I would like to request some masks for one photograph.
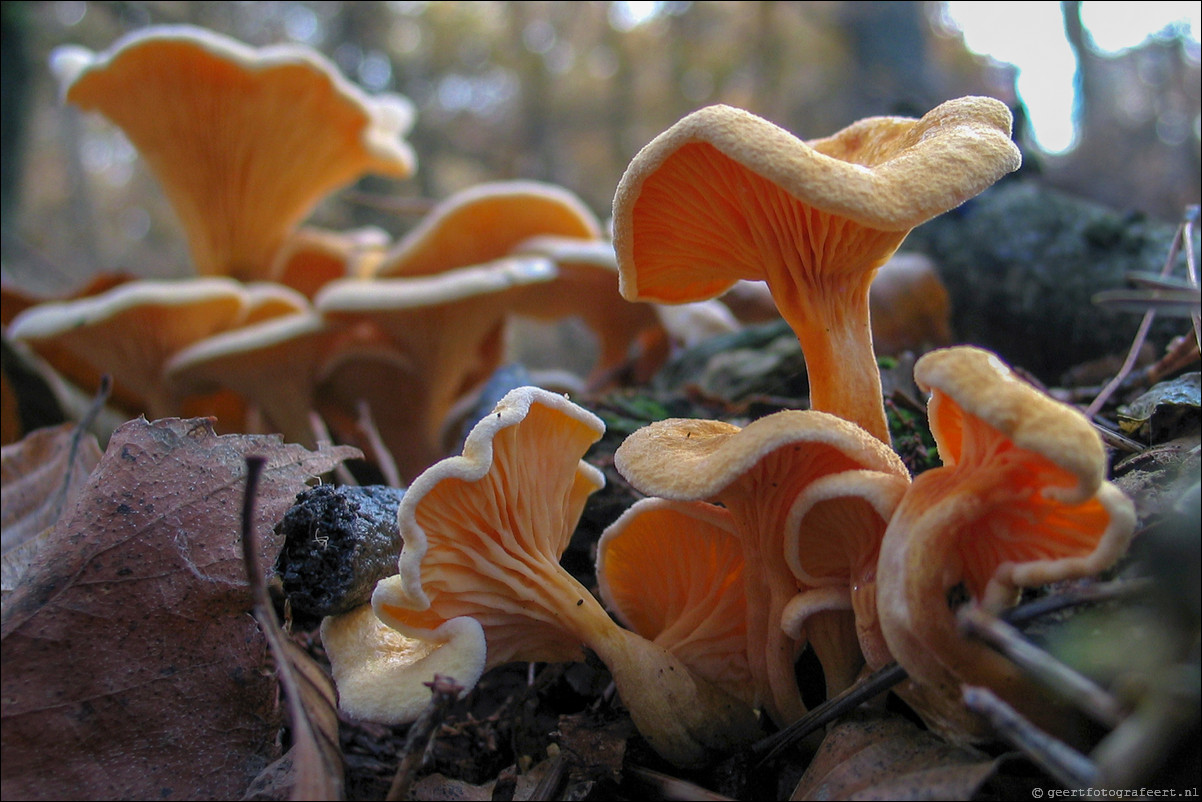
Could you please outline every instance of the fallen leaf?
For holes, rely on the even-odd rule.
[[[125,798],[232,798],[240,796],[252,778],[274,757],[279,716],[276,681],[267,664],[264,637],[249,612],[252,605],[238,540],[247,454],[266,457],[253,523],[263,565],[271,565],[280,544],[272,528],[308,480],[358,452],[351,448],[325,448],[317,452],[282,442],[278,436],[216,435],[208,419],[146,421],[139,419],[119,427],[72,509],[66,512],[5,606],[0,624],[4,670],[0,690],[0,739],[5,761],[0,790],[5,798],[48,799]]]
[[[56,523],[64,511],[75,501],[84,482],[101,458],[101,451],[94,436],[70,423],[36,430],[17,442],[0,449],[0,552],[7,553],[21,544],[32,539]]]
[[[345,766],[339,740],[336,691],[331,677],[294,641],[290,639],[272,622],[277,635],[271,642],[279,644],[281,655],[275,654],[276,661],[287,660],[287,672],[281,671],[281,681],[286,693],[293,692],[298,697],[296,706],[290,706],[290,711],[300,710],[294,716],[291,730],[293,745],[287,753],[267,767],[254,781],[243,796],[243,800],[280,800],[293,799],[334,800],[343,798],[343,777]]]
[[[895,715],[877,711],[859,710],[847,716],[829,730],[812,762],[794,790],[791,800],[849,799],[859,800],[884,799],[894,800],[970,799],[979,787],[996,771],[998,761],[974,750],[952,746],[936,736]]]

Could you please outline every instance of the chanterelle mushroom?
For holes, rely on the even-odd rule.
[[[273,256],[287,233],[303,219],[323,196],[369,172],[403,179],[413,172],[416,157],[403,138],[415,118],[411,102],[399,95],[368,96],[345,79],[331,62],[309,47],[281,45],[255,49],[206,29],[187,26],[153,26],[128,34],[100,55],[77,46],[63,46],[52,53],[51,65],[63,84],[65,99],[85,110],[100,112],[122,130],[154,170],[186,232],[197,271],[203,275],[229,275],[240,279],[267,278]]]
[[[1126,550],[1136,522],[1133,505],[1113,484],[1104,481],[1107,462],[1100,438],[1084,416],[1020,380],[994,354],[969,346],[932,351],[918,360],[914,374],[919,385],[931,393],[928,409],[932,432],[944,465],[918,475],[895,511],[883,539],[877,575],[880,624],[890,651],[908,673],[911,682],[900,691],[931,726],[954,738],[977,739],[989,731],[961,704],[961,684],[985,685],[1036,721],[1054,727],[1059,711],[1012,664],[981,644],[958,634],[948,594],[960,586],[968,597],[995,612],[1016,603],[1019,589],[1098,573],[1114,563]]]
[[[528,256],[501,259],[424,276],[338,280],[324,286],[313,303],[326,322],[345,326],[366,325],[378,331],[396,356],[381,360],[378,352],[342,351],[324,365],[317,389],[318,408],[335,407],[354,410],[360,400],[368,403],[383,442],[389,448],[404,479],[409,480],[446,454],[440,436],[443,422],[457,400],[488,378],[501,363],[505,320],[514,292],[523,287],[548,282],[556,276],[556,266],[541,257]]]
[[[685,117],[641,149],[622,177],[614,199],[614,236],[623,294],[627,299],[677,303],[717,297],[741,279],[765,280],[781,313],[798,335],[807,363],[813,407],[858,423],[882,441],[889,442],[870,330],[868,290],[875,273],[913,227],[964,202],[1019,166],[1020,153],[1010,139],[1011,114],[1004,104],[991,98],[968,97],[946,102],[919,119],[879,117],[862,120],[829,137],[806,142],[749,112],[721,105],[704,108]]]
[[[674,653],[693,671],[749,705],[755,705],[755,691],[748,665],[746,600],[744,594],[742,548],[727,509],[702,502],[678,502],[656,497],[638,500],[604,531],[597,545],[596,571],[601,598],[626,627]]]
[[[241,325],[256,296],[239,283],[221,276],[179,281],[143,280],[127,282],[96,296],[67,301],[42,303],[25,311],[14,320],[8,332],[13,339],[26,342],[36,350],[47,347],[67,351],[100,373],[111,373],[114,383],[133,396],[140,409],[155,418],[177,414],[178,399],[163,377],[164,366],[175,353],[211,335]]]
[[[810,486],[826,477],[847,472],[867,473],[903,482],[909,477],[898,455],[858,426],[829,414],[815,411],[783,411],[754,421],[743,428],[716,420],[670,419],[653,423],[632,433],[615,452],[614,463],[620,474],[642,493],[680,501],[700,500],[720,503],[728,510],[743,551],[749,664],[757,703],[762,703],[778,723],[789,723],[806,712],[794,676],[794,662],[805,642],[782,631],[782,614],[787,604],[806,588],[791,571],[784,555],[792,509]],[[851,514],[842,519],[828,511],[809,519],[815,530],[806,538],[861,538],[856,528],[866,520]],[[836,639],[839,644],[856,642],[856,630],[845,620],[848,637]],[[832,638],[815,639],[816,650],[831,644]],[[823,520],[840,524],[823,532]]]
[[[424,639],[460,617],[474,618],[483,628],[487,642],[486,667],[510,661],[557,661],[582,659],[584,647],[591,649],[609,666],[622,699],[643,736],[665,758],[681,765],[698,764],[714,749],[730,748],[754,736],[759,728],[750,709],[693,674],[671,653],[615,623],[591,594],[558,564],[589,495],[604,484],[601,472],[580,458],[605,430],[600,418],[557,395],[530,386],[511,391],[469,434],[461,456],[447,458],[426,471],[409,486],[397,514],[404,543],[397,576],[380,581],[372,598],[379,619],[406,636]]]
[[[576,195],[557,185],[533,181],[503,181],[480,184],[454,194],[438,204],[425,219],[390,250],[376,267],[373,275],[378,277],[421,276],[494,260],[509,255],[518,243],[535,236],[555,236],[595,240],[601,237],[600,223]]]

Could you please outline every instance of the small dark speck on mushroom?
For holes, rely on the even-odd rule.
[[[576,606],[580,606],[583,604],[583,600],[582,598],[577,600]]]

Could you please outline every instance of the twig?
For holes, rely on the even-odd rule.
[[[384,442],[374,421],[370,406],[365,400],[361,399],[357,402],[358,423],[368,440],[369,445],[376,456],[377,466],[380,470],[387,484],[396,488],[403,487],[399,473],[393,455]]]
[[[567,777],[568,760],[562,752],[552,759],[549,766],[532,791],[529,799],[535,802],[540,802],[545,800],[563,799],[562,790]]]
[[[1092,420],[1132,370],[1156,315],[1155,309],[1149,309],[1145,314],[1122,366],[1115,376],[1087,408],[1085,414],[1088,419]],[[1183,221],[1179,226],[1170,246],[1168,256],[1161,272],[1162,277],[1170,273],[1179,253],[1182,242],[1187,243],[1187,264],[1192,263],[1192,244],[1188,238],[1192,236],[1193,220],[1196,216],[1197,207],[1189,207]],[[1195,315],[1195,331],[1197,335],[1197,319]]]
[[[653,798],[668,800],[697,800],[703,802],[733,802],[732,798],[715,792],[682,779],[649,769],[634,766],[626,769],[625,774],[647,788],[656,792]]]
[[[1159,673],[1134,712],[1100,742],[1090,755],[1098,769],[1094,785],[1103,788],[1128,788],[1137,787],[1160,775],[1164,762],[1187,742],[1190,730],[1197,727],[1199,695],[1198,667],[1185,664],[1176,664]]]
[[[427,748],[453,702],[462,694],[463,688],[452,679],[441,675],[435,675],[433,681],[425,684],[432,689],[431,701],[409,728],[403,747],[402,756],[386,798],[390,802],[407,799],[417,772],[420,768]]]
[[[1068,788],[1086,788],[1092,786],[1097,775],[1097,769],[1090,759],[1063,742],[1049,735],[1034,725],[987,688],[975,686],[965,686],[962,691],[962,699],[968,709],[986,718],[1003,739],[1021,751]]]
[[[310,427],[318,443],[325,442],[333,442],[332,437],[324,421],[316,411],[311,411],[309,417]],[[340,461],[335,467],[334,472],[340,483],[346,485],[357,485],[359,484],[344,463]]]
[[[1000,618],[1007,623],[1016,627],[1020,627],[1042,616],[1078,605],[1126,599],[1143,594],[1152,588],[1152,580],[1145,578],[1119,579],[1106,582],[1093,582],[1086,584],[1073,586],[1065,591],[1042,597],[1013,608],[1003,613]]]
[[[301,681],[288,656],[279,622],[269,597],[258,555],[257,539],[254,534],[254,507],[259,479],[267,460],[260,456],[247,456],[247,478],[241,518],[243,560],[253,601],[253,614],[275,659],[278,678],[287,698],[294,743],[317,744],[318,740],[302,702]],[[343,788],[342,768],[329,766],[324,762],[297,759],[292,799],[341,799]]]
[[[904,669],[896,663],[890,663],[854,684],[836,696],[829,699],[777,733],[754,744],[749,750],[755,755],[763,755],[760,762],[768,762],[783,750],[821,728],[831,721],[906,679],[907,675]]]
[[[1187,277],[1192,286],[1197,288],[1199,284],[1198,270],[1192,245],[1192,236],[1193,226],[1199,221],[1200,209],[1198,204],[1187,207],[1184,219],[1184,231],[1182,235],[1186,250]],[[1198,311],[1195,311],[1192,316],[1195,334],[1195,344],[1200,352],[1202,352],[1202,320]]]
[[[347,191],[341,195],[347,201],[372,208],[396,213],[404,215],[423,216],[429,213],[436,205],[435,201],[427,198],[387,196],[357,191]]]
[[[1046,686],[1095,720],[1109,728],[1117,727],[1124,717],[1124,709],[1114,697],[1091,680],[1065,665],[1026,639],[1012,626],[992,615],[976,604],[962,606],[957,615],[958,626],[964,634],[980,639]]]

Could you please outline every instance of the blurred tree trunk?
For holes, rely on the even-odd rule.
[[[848,93],[847,123],[868,116],[887,114],[920,116],[941,100],[928,73],[927,35],[928,27],[923,2],[891,2],[878,0],[871,2],[849,2],[841,4],[842,23],[852,51],[851,69],[845,84],[856,89]]]
[[[0,216],[4,231],[5,255],[9,245],[9,234],[19,205],[21,174],[23,162],[30,68],[26,46],[27,2],[11,2],[0,5],[0,102],[2,106],[0,117]]]

